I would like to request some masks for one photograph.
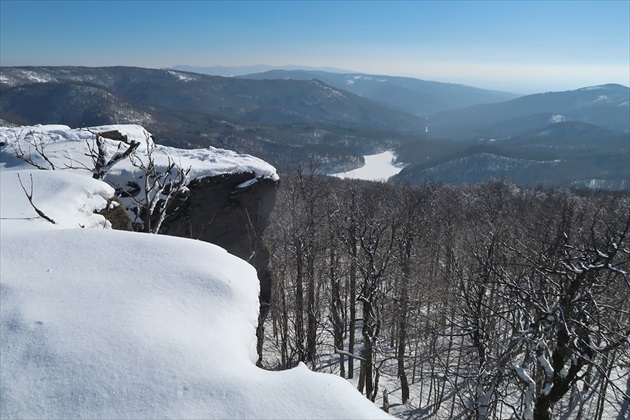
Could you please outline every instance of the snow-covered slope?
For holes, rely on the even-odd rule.
[[[384,418],[388,417],[340,377],[312,372],[302,365],[290,371],[268,372],[255,367],[255,329],[257,321],[259,284],[253,267],[216,246],[199,241],[157,235],[112,231],[103,217],[95,214],[113,195],[113,189],[103,182],[71,171],[16,170],[20,166],[5,160],[0,170],[0,412],[1,418]],[[28,192],[33,185],[33,204],[55,221],[54,225],[37,216],[20,185],[20,179]]]

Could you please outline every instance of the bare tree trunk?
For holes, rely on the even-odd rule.
[[[317,353],[316,350],[317,326],[316,307],[316,282],[314,266],[314,258],[312,254],[307,257],[308,284],[307,303],[307,346],[306,359],[314,365]],[[310,253],[313,253],[313,247],[309,246]]]
[[[349,288],[349,293],[350,297],[349,306],[350,311],[348,349],[349,353],[354,354],[355,349],[356,331],[356,325],[357,319],[356,315],[357,297],[357,243],[353,225],[351,225],[351,230],[349,236],[350,247]],[[349,357],[348,364],[348,378],[350,379],[354,378],[354,359]]]
[[[304,348],[304,294],[303,263],[301,254],[298,250],[295,257],[296,269],[296,277],[295,281],[296,285],[295,294],[295,342],[298,360],[302,361],[306,360],[306,352]]]
[[[283,279],[282,283],[281,300],[282,309],[281,330],[281,362],[283,367],[287,368],[289,359],[288,352],[288,337],[289,331],[288,324],[289,316],[285,288]]]
[[[362,385],[365,384],[365,394],[370,400],[373,392],[373,341],[375,334],[376,321],[374,318],[374,308],[371,300],[372,296],[368,286],[364,285],[362,289],[362,314],[363,320],[362,335],[364,348],[362,354],[363,359],[361,363],[361,372],[359,389],[362,393]],[[360,382],[363,378],[363,384]]]
[[[345,326],[343,320],[342,313],[343,309],[340,291],[340,280],[337,275],[336,271],[337,259],[335,249],[330,245],[329,254],[329,276],[331,284],[331,312],[333,327],[333,338],[335,348],[343,350],[344,346],[344,334]],[[345,356],[340,353],[339,355],[340,375],[341,377],[345,378]]]
[[[411,242],[407,241],[403,255],[403,275],[399,285],[400,291],[400,299],[398,315],[398,331],[397,364],[397,375],[401,383],[401,393],[402,403],[405,404],[409,398],[409,385],[405,369],[405,352],[407,343],[408,325],[407,327],[408,315],[408,302],[409,298],[408,293],[409,282],[411,278],[410,260],[411,254]]]
[[[630,375],[628,375],[626,382],[626,388],[625,397],[622,404],[618,415],[616,420],[622,420],[630,418]]]

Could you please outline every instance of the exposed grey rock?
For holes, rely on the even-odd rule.
[[[231,253],[247,261],[256,268],[260,283],[261,321],[266,317],[271,297],[271,274],[269,268],[269,252],[262,240],[262,235],[270,220],[270,215],[276,200],[276,191],[278,182],[270,179],[260,179],[245,187],[238,187],[256,177],[252,172],[251,173],[226,174],[193,180],[188,186],[190,193],[174,202],[167,218],[164,222],[160,233],[170,235],[196,239],[219,245]]]
[[[119,230],[132,231],[133,227],[131,219],[128,212],[124,207],[120,200],[116,198],[111,198],[108,202],[105,208],[98,213],[104,216],[112,225],[112,229]]]

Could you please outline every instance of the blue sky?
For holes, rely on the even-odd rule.
[[[201,66],[223,65],[228,66],[263,64],[332,67],[367,73],[408,76],[522,93],[564,90],[605,83],[630,84],[630,0],[602,1],[297,1],[51,1],[26,1],[0,0],[0,65],[74,65],[97,66],[124,65],[159,68],[182,64]]]

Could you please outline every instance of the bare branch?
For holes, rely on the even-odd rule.
[[[34,205],[33,200],[33,183],[32,174],[30,174],[30,180],[31,184],[30,189],[30,195],[26,190],[26,189],[23,184],[20,177],[20,176],[19,172],[17,175],[21,186],[30,204],[39,216],[43,218],[53,224],[57,223],[53,220],[53,219],[49,217]]]
[[[94,165],[94,170],[93,179],[103,179],[109,170],[117,163],[131,156],[139,146],[139,142],[131,140],[130,142],[126,136],[115,130],[101,133],[92,131],[89,129],[86,130],[95,136],[95,147],[88,143],[89,152],[88,156],[91,157]],[[107,157],[107,149],[106,138],[119,141],[117,150],[112,157]],[[127,144],[127,148],[122,152],[123,144]]]

